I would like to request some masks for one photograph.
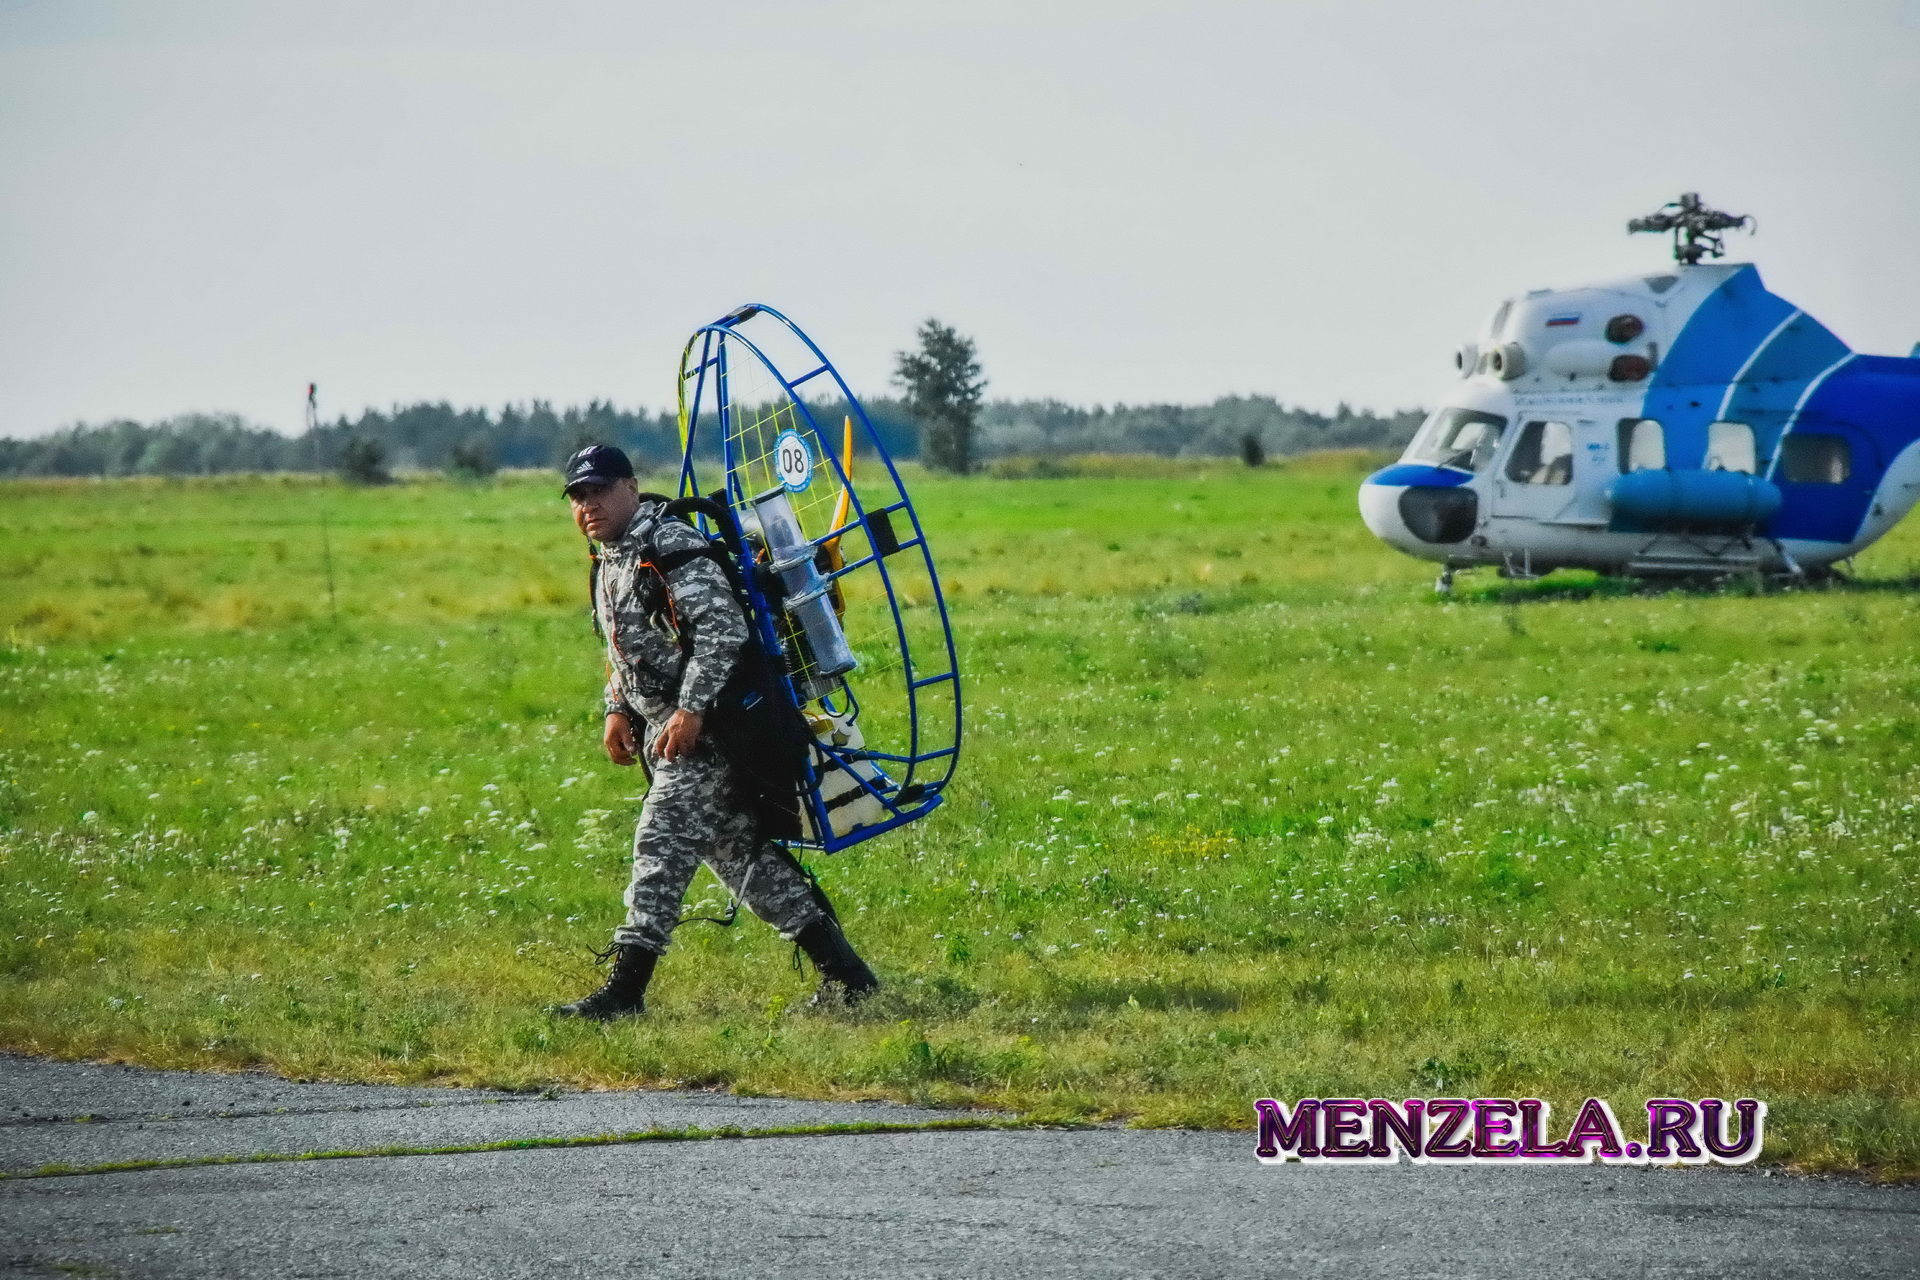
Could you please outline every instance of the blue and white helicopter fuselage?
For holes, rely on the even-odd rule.
[[[1681,263],[1655,274],[1584,288],[1536,291],[1501,304],[1480,336],[1455,356],[1459,378],[1395,464],[1368,477],[1359,493],[1360,513],[1375,535],[1412,555],[1441,563],[1443,588],[1456,568],[1491,564],[1510,577],[1533,577],[1563,566],[1636,576],[1751,573],[1799,575],[1850,557],[1882,536],[1920,499],[1920,359],[1856,354],[1820,323],[1766,289],[1752,264]]]

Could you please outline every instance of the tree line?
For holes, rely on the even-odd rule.
[[[146,424],[126,420],[76,425],[33,440],[0,439],[0,476],[200,475],[242,472],[337,472],[372,461],[374,472],[449,471],[485,474],[499,467],[555,467],[584,442],[617,443],[645,470],[671,466],[681,454],[675,414],[619,407],[602,401],[560,409],[538,400],[497,409],[457,408],[446,402],[414,404],[341,417],[293,437],[230,414],[188,414]],[[1332,415],[1288,405],[1268,396],[1233,396],[1200,405],[1077,406],[1054,400],[992,401],[979,406],[971,451],[975,459],[1091,453],[1130,453],[1188,457],[1241,455],[1249,438],[1272,457],[1338,447],[1398,448],[1410,438],[1422,415],[1417,410],[1382,415],[1341,405]],[[878,398],[863,402],[886,448],[899,459],[922,456],[923,425],[904,399]],[[838,421],[841,408],[828,404],[817,410],[822,423]]]

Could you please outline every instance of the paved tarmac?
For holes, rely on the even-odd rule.
[[[1102,1129],[866,1132],[181,1167],[0,1180],[0,1276],[212,1277],[883,1276],[1507,1276],[1511,1275],[1904,1277],[1920,1275],[1920,1189],[1717,1169],[1260,1166],[1249,1134]],[[144,1160],[451,1146],[661,1130],[925,1124],[980,1116],[879,1104],[810,1103],[699,1093],[566,1093],[553,1097],[470,1090],[295,1084],[260,1075],[218,1076],[0,1057],[0,1170],[13,1173]]]

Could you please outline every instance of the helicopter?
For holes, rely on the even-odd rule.
[[[1805,582],[1841,576],[1839,565],[1881,537],[1920,500],[1920,344],[1909,357],[1858,354],[1816,320],[1766,288],[1754,264],[1722,262],[1725,232],[1753,228],[1753,218],[1716,211],[1691,192],[1628,225],[1628,232],[1671,232],[1675,266],[1646,275],[1577,288],[1536,290],[1500,303],[1477,338],[1454,353],[1457,384],[1425,420],[1397,462],[1369,475],[1358,492],[1361,516],[1374,535],[1414,556],[1442,564],[1435,590],[1450,592],[1456,570],[1493,565],[1503,577],[1528,580],[1567,566],[1632,578],[1765,576]]]

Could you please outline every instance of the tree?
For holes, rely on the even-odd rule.
[[[1249,431],[1242,435],[1240,445],[1241,456],[1245,465],[1251,468],[1258,468],[1264,465],[1266,458],[1264,446],[1260,436],[1257,432]]]
[[[190,474],[198,470],[198,451],[194,440],[174,429],[168,424],[155,430],[137,464],[137,470],[145,474],[170,475]]]
[[[499,468],[484,437],[476,434],[463,443],[454,446],[449,453],[448,471],[454,478],[469,482],[485,481],[493,476]]]
[[[392,479],[386,468],[386,450],[375,440],[357,437],[347,442],[340,454],[339,469],[341,476],[351,484],[370,485],[386,484]]]
[[[975,459],[976,418],[987,382],[982,376],[974,342],[931,317],[918,328],[919,351],[896,353],[895,382],[905,391],[908,411],[921,425],[923,457],[935,468],[964,474],[972,470]]]
[[[439,402],[399,405],[315,423],[295,439],[232,414],[184,414],[148,424],[122,420],[93,425],[75,424],[25,442],[0,439],[0,475],[208,474],[281,470],[317,472],[340,469],[354,440],[381,451],[370,470],[364,447],[355,449],[356,475],[375,480],[398,466],[443,467],[477,477],[489,468],[553,466],[586,443],[617,444],[644,470],[676,466],[680,457],[676,414],[623,408],[599,400],[560,411],[542,402],[504,407],[496,413]],[[928,350],[900,358],[914,374],[938,373],[945,356],[954,356],[961,391],[957,431],[937,385],[911,399],[877,396],[866,401],[866,414],[888,453],[954,467],[956,451],[966,466],[1009,455],[1052,457],[1091,452],[1246,458],[1250,434],[1268,460],[1328,448],[1402,449],[1425,417],[1419,409],[1382,414],[1344,404],[1330,416],[1263,395],[1221,397],[1210,404],[1121,404],[1083,407],[1047,400],[979,402],[980,381],[968,341],[937,325]],[[852,406],[820,401],[813,413],[822,422],[837,422]],[[702,432],[697,446],[717,458],[717,438]]]

